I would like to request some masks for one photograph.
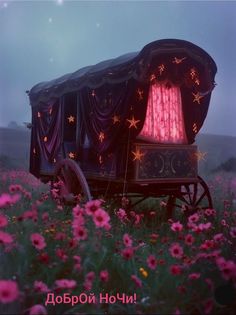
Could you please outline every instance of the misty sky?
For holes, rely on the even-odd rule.
[[[6,126],[12,119],[20,124],[31,119],[31,110],[26,92],[39,82],[50,80],[83,67],[130,52],[141,50],[145,45],[152,41],[165,38],[177,38],[190,41],[204,49],[212,56],[218,67],[216,78],[217,85],[213,93],[207,118],[201,132],[236,136],[236,11],[236,2],[216,1],[167,1],[61,1],[0,1],[0,126]]]

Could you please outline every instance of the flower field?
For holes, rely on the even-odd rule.
[[[189,216],[180,210],[171,220],[165,220],[165,200],[160,199],[146,203],[138,209],[125,210],[123,199],[120,204],[111,200],[93,200],[85,204],[79,204],[73,207],[62,206],[53,201],[48,186],[41,183],[24,171],[1,171],[0,206],[0,314],[150,314],[235,314],[236,302],[236,207],[234,202],[236,198],[236,177],[218,174],[207,180],[214,202],[214,209],[201,209]]]

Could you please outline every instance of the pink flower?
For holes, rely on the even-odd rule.
[[[157,265],[157,260],[155,256],[153,255],[149,255],[149,257],[147,259],[147,263],[149,268],[153,270],[155,270]]]
[[[4,232],[0,230],[0,245],[1,243],[6,244],[11,244],[13,241],[13,237],[8,233]]]
[[[214,246],[215,245],[213,240],[206,240],[200,245],[200,249],[207,250],[213,248]]]
[[[14,301],[18,298],[19,294],[19,291],[18,286],[16,282],[11,280],[0,280],[0,302],[5,304],[6,303],[10,303]]]
[[[171,265],[170,268],[170,273],[173,275],[180,275],[182,273],[182,269],[180,265]]]
[[[116,214],[121,221],[123,222],[128,219],[127,216],[126,211],[124,209],[120,208],[116,213]]]
[[[5,194],[0,195],[0,208],[6,207],[16,203],[20,199],[20,195],[18,194],[12,195],[4,193]]]
[[[36,281],[38,280],[34,281],[34,290],[37,292],[44,293],[49,292],[49,289],[47,285],[43,282],[41,281]]]
[[[203,305],[204,307],[204,314],[210,314],[212,312],[213,304],[213,300],[211,299],[206,299],[208,300],[204,301]]]
[[[0,228],[2,228],[8,225],[8,221],[6,216],[4,214],[0,214]]]
[[[55,283],[57,288],[64,289],[73,289],[75,288],[77,284],[75,280],[65,279],[59,279],[61,280],[56,280]]]
[[[236,238],[236,227],[232,227],[230,230],[230,234],[232,238]]]
[[[97,210],[101,209],[100,206],[101,208],[102,201],[100,200],[90,200],[92,201],[88,201],[85,206],[85,210],[88,215],[93,215]]]
[[[60,248],[57,248],[56,251],[56,256],[62,260],[64,263],[68,258],[68,256],[66,255],[64,250]]]
[[[125,233],[123,236],[123,242],[126,247],[131,247],[133,242],[131,237],[130,237],[128,233]]]
[[[100,280],[103,282],[108,282],[109,278],[109,274],[107,270],[102,270],[100,273]]]
[[[142,286],[142,281],[135,275],[131,275],[131,279],[133,280],[136,285],[136,286],[141,288]]]
[[[45,223],[46,222],[49,220],[49,213],[48,212],[44,212],[42,215],[42,219]]]
[[[199,273],[191,273],[190,275],[189,273],[188,279],[193,280],[199,279],[201,274]]]
[[[85,279],[87,281],[91,281],[92,283],[95,279],[95,272],[93,271],[91,271],[86,274]]]
[[[78,205],[75,205],[77,206],[73,208],[73,217],[75,218],[80,215],[83,215],[84,213],[84,209],[82,208]]]
[[[226,261],[223,257],[219,257],[217,258],[216,259],[216,263],[218,267],[222,274],[222,277],[226,280],[235,279],[236,277],[236,264],[231,260]]]
[[[72,226],[73,228],[79,226],[81,226],[85,224],[85,220],[83,215],[81,213],[79,214],[75,217],[74,218],[73,223],[72,221]]]
[[[183,230],[183,225],[178,221],[173,223],[172,222],[171,229],[171,230],[175,232],[179,232]]]
[[[185,237],[185,244],[191,246],[193,243],[195,239],[194,238],[191,234],[187,234]]]
[[[110,221],[110,217],[106,211],[100,208],[101,209],[96,210],[93,216],[93,220],[95,224],[98,228],[106,226],[109,222]]]
[[[183,255],[183,249],[179,243],[173,243],[169,249],[169,251],[172,257],[179,259],[181,259]]]
[[[74,227],[73,230],[73,235],[76,241],[77,240],[86,240],[87,238],[88,232],[87,234],[87,229],[83,226],[77,225],[79,226]]]
[[[196,213],[194,213],[194,214],[188,217],[188,222],[191,223],[196,223],[199,219],[199,215]]]
[[[219,234],[215,234],[213,238],[213,239],[217,244],[217,242],[221,242],[225,240],[225,238],[223,234],[221,233],[217,233]]]
[[[41,250],[45,248],[46,246],[45,240],[43,236],[41,234],[37,233],[32,233],[30,237],[32,244],[36,249]]]
[[[121,253],[123,258],[127,260],[131,259],[133,257],[134,253],[134,249],[132,247],[128,247],[128,248],[123,249]]]
[[[39,304],[37,304],[35,305],[30,308],[29,315],[46,315],[48,314],[46,309],[43,305]]]
[[[211,209],[209,208],[205,210],[204,214],[207,216],[215,216],[216,214],[216,210],[215,209]]]

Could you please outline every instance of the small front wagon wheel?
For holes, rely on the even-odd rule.
[[[77,163],[73,160],[69,159],[64,159],[57,164],[55,169],[55,173],[53,181],[52,193],[53,197],[61,203],[66,204],[75,204],[79,202],[86,202],[92,199],[90,191],[87,182],[83,173],[81,169]]]

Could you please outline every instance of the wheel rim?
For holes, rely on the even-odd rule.
[[[89,188],[86,180],[78,164],[74,161],[69,159],[65,159],[58,163],[55,170],[55,174],[53,182],[53,186],[57,191],[57,198],[60,203],[69,204],[73,204],[81,202],[85,202],[91,200],[91,196]]]

